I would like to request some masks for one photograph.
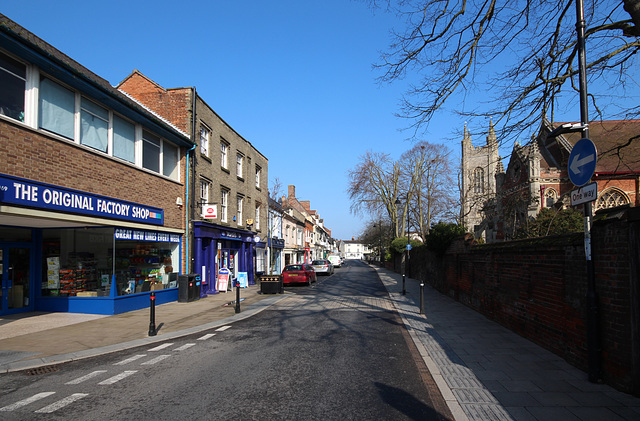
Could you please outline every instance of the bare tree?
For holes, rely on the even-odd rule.
[[[384,72],[380,79],[389,82],[398,80],[409,74],[418,74],[420,78],[403,99],[401,114],[410,119],[415,132],[426,128],[430,120],[455,94],[473,92],[476,86],[485,98],[488,104],[474,104],[478,109],[457,110],[463,115],[490,117],[501,129],[499,139],[503,140],[529,130],[546,116],[553,122],[555,114],[578,101],[578,76],[575,0],[486,0],[482,1],[450,0],[368,0],[375,8],[383,4],[405,18],[407,23],[404,31],[393,34],[393,42],[377,66]],[[637,69],[640,46],[640,0],[609,1],[585,0],[588,85],[596,80],[604,88],[597,92],[589,90],[590,108],[596,112],[593,119],[637,117],[640,112],[637,102],[629,106],[620,106],[620,96],[638,96]]]
[[[395,237],[399,236],[398,223],[398,207],[396,203],[400,194],[399,188],[400,168],[398,163],[392,161],[388,154],[368,151],[360,157],[360,161],[355,168],[349,171],[349,186],[347,190],[351,201],[351,212],[355,214],[366,213],[372,215],[386,214],[392,224]]]

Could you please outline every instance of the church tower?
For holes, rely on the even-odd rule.
[[[486,145],[479,147],[474,147],[471,140],[471,136],[465,123],[461,159],[462,163],[461,180],[461,219],[468,232],[473,232],[478,238],[491,227],[487,227],[487,210],[495,207],[496,187],[496,176],[500,171],[504,172],[499,155],[499,146],[494,127],[491,121],[486,139]]]

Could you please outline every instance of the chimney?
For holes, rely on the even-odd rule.
[[[289,198],[295,198],[295,185],[288,185],[288,194]]]

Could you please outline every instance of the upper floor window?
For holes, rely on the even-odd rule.
[[[227,143],[223,141],[221,141],[221,167],[225,169],[228,169],[228,149],[229,147]]]
[[[237,225],[241,227],[244,223],[243,218],[243,206],[244,198],[238,194],[237,199]]]
[[[209,194],[210,184],[211,184],[208,180],[204,179],[200,179],[200,201],[203,205],[203,206],[208,203],[209,203]]]
[[[208,157],[209,155],[209,146],[210,130],[205,126],[201,124],[200,129],[200,140],[201,154]]]
[[[557,191],[553,188],[547,188],[544,190],[544,194],[545,202],[543,206],[550,208],[552,208],[555,204],[558,198],[558,195]]]
[[[226,189],[222,189],[221,191],[220,212],[220,221],[223,222],[227,222],[228,206],[228,197],[229,193]]]
[[[236,172],[238,178],[243,178],[243,167],[244,157],[242,154],[238,153],[237,155],[237,159]]]
[[[614,188],[609,189],[604,191],[597,200],[595,208],[596,210],[621,206],[630,203],[629,199],[623,192],[619,190]]]
[[[135,144],[136,140],[135,131],[135,125],[124,119],[114,114],[113,119],[113,154],[114,156],[135,164]]]
[[[40,82],[39,97],[39,126],[43,129],[60,135],[73,140],[75,137],[75,121],[74,117],[75,113],[75,93],[70,90],[47,78],[43,78]]]
[[[156,172],[160,172],[160,138],[145,130],[143,133],[143,167]]]
[[[484,179],[484,169],[479,167],[474,170],[474,181],[473,185],[474,193],[479,194],[483,194],[484,192],[484,188],[485,184]]]
[[[81,110],[80,115],[81,119],[80,130],[80,143],[106,153],[108,149],[109,111],[106,109],[83,97],[81,98]],[[154,171],[159,172],[159,168]]]
[[[6,55],[0,53],[0,93],[3,93],[0,97],[0,114],[7,116],[20,121],[24,121],[26,78],[26,66]]]
[[[255,213],[255,228],[256,230],[260,230],[260,218],[261,206],[260,204],[256,204]]]
[[[255,182],[256,188],[260,188],[261,182],[260,184],[261,176],[261,167],[256,165]]]

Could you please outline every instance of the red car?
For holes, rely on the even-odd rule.
[[[294,264],[292,265],[287,265],[284,269],[282,273],[283,277],[283,284],[302,283],[309,285],[313,282],[316,282],[316,274],[312,266],[308,264]]]

